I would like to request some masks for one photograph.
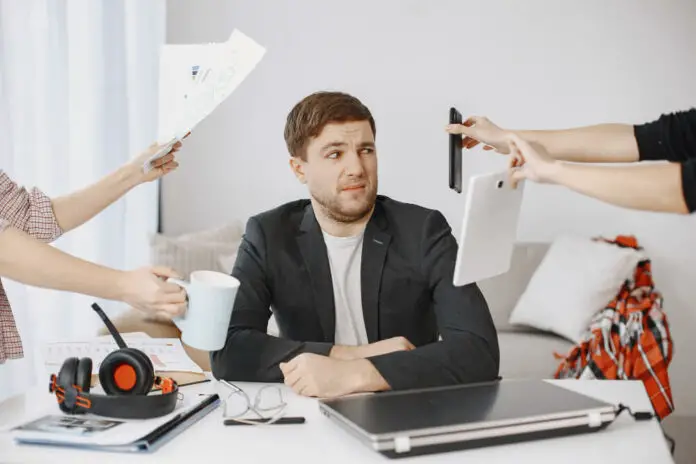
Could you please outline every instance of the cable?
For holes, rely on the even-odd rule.
[[[628,414],[638,421],[650,420],[656,417],[653,413],[645,411],[634,412],[627,406],[621,403],[619,403],[617,412],[615,417],[618,417],[624,410],[628,412]],[[670,452],[673,456],[676,445],[675,440],[666,433],[661,423],[660,424],[663,435],[670,445]]]

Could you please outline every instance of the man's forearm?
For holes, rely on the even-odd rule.
[[[515,131],[521,138],[543,145],[552,157],[559,160],[578,162],[611,163],[616,162],[635,162],[640,158],[632,124],[600,124],[596,125],[560,130],[527,130]]]
[[[335,345],[330,348],[329,357],[336,359],[345,360],[350,360],[361,359],[365,357],[361,352],[361,346],[351,346]]]
[[[57,290],[75,292],[105,299],[119,299],[121,295],[119,284],[121,275],[119,271],[100,266],[69,255],[51,246],[33,239],[25,233],[11,226],[0,232],[0,275],[28,285]]]
[[[69,231],[85,223],[121,197],[139,183],[139,175],[134,166],[126,165],[95,183],[83,189],[68,195],[52,199],[52,204],[55,216],[59,225],[63,231]]]
[[[625,166],[594,166],[565,163],[559,163],[554,169],[550,180],[585,195],[622,207],[657,212],[688,213],[688,209],[684,199],[681,176],[681,165],[673,163],[644,164]]]
[[[351,361],[353,364],[353,370],[355,378],[355,387],[353,390],[356,392],[374,392],[390,390],[390,386],[370,361],[366,359],[358,359]]]

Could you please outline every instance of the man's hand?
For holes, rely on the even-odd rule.
[[[371,344],[358,346],[343,346],[337,345],[333,347],[330,353],[330,357],[335,359],[348,360],[362,359],[398,351],[406,351],[413,350],[415,347],[409,340],[404,337],[399,336],[384,340],[379,341]]]
[[[358,392],[387,390],[389,386],[370,362],[363,359],[349,361],[335,359],[311,353],[302,353],[288,362],[279,365],[284,377],[284,383],[289,386],[299,395],[326,398],[336,397]]]
[[[503,129],[491,122],[488,118],[479,116],[474,116],[469,118],[461,124],[451,124],[446,127],[446,131],[451,134],[460,134],[463,136],[462,143],[462,147],[466,149],[471,149],[482,143],[484,144],[483,150],[494,150],[502,154],[506,154],[510,153],[506,137],[510,132]]]
[[[508,142],[509,150],[511,154],[509,166],[510,183],[514,189],[519,181],[525,179],[540,183],[546,183],[554,181],[555,174],[559,165],[559,161],[552,159],[551,157],[542,145],[530,143],[514,134],[508,135]]]

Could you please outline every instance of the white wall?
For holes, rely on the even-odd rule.
[[[443,130],[450,105],[455,105],[465,114],[486,114],[499,124],[508,127],[551,128],[609,121],[639,122],[657,117],[659,113],[696,105],[695,2],[688,0],[659,2],[628,0],[571,2],[499,0],[483,2],[471,0],[354,0],[347,2],[320,0],[243,0],[168,0],[168,43],[221,42],[237,27],[267,47],[267,55],[247,81],[191,136],[181,154],[181,169],[164,180],[164,232],[175,234],[219,224],[235,217],[244,220],[250,215],[306,194],[290,173],[282,134],[285,118],[292,105],[308,93],[322,89],[337,89],[355,94],[369,106],[376,117],[381,193],[442,210],[458,233],[464,197],[447,188],[447,138]],[[696,413],[696,374],[689,373],[696,347],[696,288],[694,281],[696,218],[632,212],[608,206],[556,187],[528,185],[518,237],[523,240],[548,240],[565,231],[589,235],[635,234],[651,256],[657,287],[663,291],[676,345],[671,374],[678,414]],[[464,176],[504,166],[502,156],[476,151],[465,159]]]

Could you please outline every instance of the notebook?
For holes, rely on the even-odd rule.
[[[221,400],[217,394],[199,395],[185,395],[184,403],[167,416],[143,420],[133,420],[115,419],[89,415],[71,415],[58,412],[32,419],[9,430],[17,444],[55,446],[117,452],[153,452],[182,432],[219,406]]]

